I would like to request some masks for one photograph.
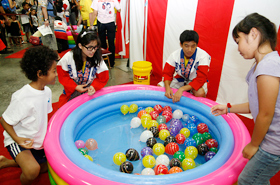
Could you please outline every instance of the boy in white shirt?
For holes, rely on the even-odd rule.
[[[18,166],[22,169],[22,173],[20,177],[21,184],[31,184],[34,179],[41,173],[47,171],[47,166],[46,159],[43,148],[43,143],[47,129],[48,115],[52,110],[52,102],[51,89],[45,85],[54,84],[57,76],[56,67],[56,61],[58,57],[57,53],[45,46],[40,46],[34,47],[26,51],[20,63],[21,68],[27,78],[32,81],[13,94],[10,104],[3,114],[0,122],[4,129],[4,144],[7,149],[14,160],[10,160],[3,156],[0,156],[0,169],[7,167]]]

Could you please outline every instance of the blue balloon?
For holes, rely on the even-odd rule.
[[[185,142],[184,143],[185,146],[187,147],[192,146],[196,147],[196,141],[192,138],[186,138]]]
[[[190,119],[193,123],[198,124],[199,120],[198,117],[194,116],[196,115],[191,115],[193,116],[190,116]]]
[[[188,123],[186,129],[187,127],[190,131],[190,136],[191,138],[194,134],[198,133],[197,128],[195,123]]]

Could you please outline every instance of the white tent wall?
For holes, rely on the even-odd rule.
[[[129,58],[130,62],[130,67],[132,67],[134,61],[142,61],[144,60],[143,51],[143,46],[144,38],[143,40],[144,28],[144,16],[145,0],[130,0],[130,18],[129,16],[130,22],[130,44],[129,46],[130,54]]]
[[[234,2],[225,50],[220,79],[217,83],[218,89],[217,96],[215,100],[219,103],[225,103],[229,102],[233,104],[247,102],[247,85],[245,81],[245,78],[254,61],[252,60],[246,60],[242,58],[239,53],[237,44],[233,41],[231,33],[234,26],[248,14],[255,12],[265,16],[275,23],[277,30],[279,29],[280,19],[280,13],[279,9],[280,5],[280,1],[272,0],[235,0]],[[166,12],[166,23],[164,29],[164,34],[162,63],[163,67],[168,56],[175,50],[180,47],[179,42],[179,36],[182,31],[186,29],[195,29],[195,24],[199,24],[196,21],[198,9],[198,3],[203,3],[207,1],[203,0],[164,0],[168,2]],[[145,21],[145,3],[150,3],[154,1],[160,2],[157,0],[130,0],[130,67],[132,67],[134,61],[146,60],[144,57],[144,46],[146,41],[144,35],[145,25],[149,25]],[[217,20],[210,20],[214,27],[215,24],[219,24],[219,19]],[[220,40],[216,39],[214,44],[219,44]],[[203,42],[204,37],[200,37],[200,42]],[[145,51],[151,55],[152,50]],[[226,3],[227,1],[232,2],[232,0],[225,0],[222,2]],[[213,43],[209,43],[209,47],[213,47]],[[204,45],[204,50],[209,49]],[[152,34],[157,34],[157,29],[156,31]]]

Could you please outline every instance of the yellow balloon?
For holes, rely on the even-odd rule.
[[[142,165],[143,163],[144,167],[149,168],[153,168],[155,166],[156,162],[155,158],[151,155],[146,155],[142,160]]]
[[[192,169],[196,167],[195,161],[191,158],[185,158],[182,162],[182,167],[184,171],[189,170],[187,169]]]
[[[113,157],[113,161],[116,165],[120,165],[124,162],[126,161],[126,155],[124,153],[120,152],[116,153]]]
[[[190,146],[186,148],[184,154],[185,152],[185,157],[188,158],[196,159],[195,158],[197,157],[198,153],[198,152],[197,148],[193,146]]]
[[[169,135],[170,137],[170,132],[168,130],[164,129],[160,131],[159,134],[159,138],[164,141],[165,141],[165,140]]]
[[[155,110],[151,107],[147,107],[145,110],[148,114],[153,111]]]
[[[138,105],[136,104],[131,104],[129,108],[129,112],[132,113],[138,112],[137,111],[138,109]]]
[[[90,156],[86,154],[85,156],[84,154],[85,157],[91,161],[93,161],[93,158]]]
[[[153,146],[153,150],[154,154],[158,156],[164,154],[165,150],[165,148],[163,144],[161,143],[157,143]]]
[[[148,127],[148,122],[152,120],[151,116],[148,114],[143,114],[141,117],[141,122],[143,127],[146,128]]]
[[[120,109],[123,114],[126,115],[128,113],[129,109],[130,108],[126,105],[122,105]]]
[[[150,120],[147,125],[147,129],[149,129],[153,126],[156,126],[158,129],[158,124],[156,120]]]
[[[187,138],[190,136],[190,130],[187,128],[182,128],[180,131],[180,133],[184,135],[186,139]]]

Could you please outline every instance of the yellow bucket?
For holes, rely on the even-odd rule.
[[[147,61],[138,61],[134,62],[132,67],[133,71],[133,78],[134,84],[137,84],[150,85],[150,76],[152,68],[152,63]]]

